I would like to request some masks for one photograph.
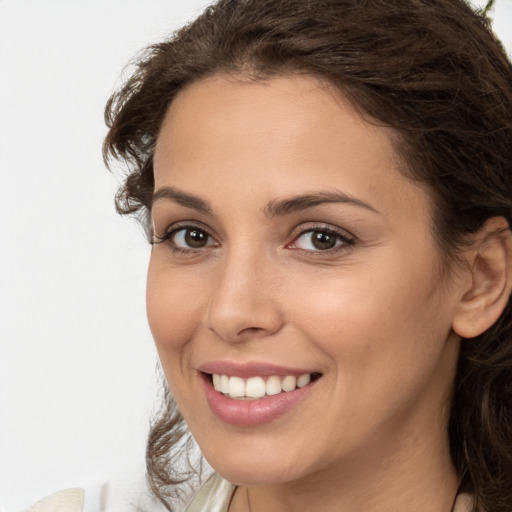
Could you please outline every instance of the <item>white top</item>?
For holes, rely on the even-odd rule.
[[[24,511],[25,512],[82,512],[85,498],[83,489],[67,489],[54,494],[39,501]]]
[[[205,483],[201,488],[188,506],[185,512],[228,512],[229,505],[233,496],[236,486],[225,480],[215,472]]]
[[[204,484],[186,508],[184,512],[227,512],[236,487],[222,478],[215,472]],[[83,489],[66,489],[41,500],[22,512],[88,512],[83,509],[85,494]],[[115,508],[117,510],[125,512],[126,510],[150,512],[160,512],[165,509],[154,501],[145,501],[145,504],[138,500],[130,504],[135,508]],[[460,494],[457,499],[453,512],[471,512],[472,498],[466,494]],[[106,512],[115,511],[112,507],[107,509],[102,507],[95,511],[90,512]],[[124,501],[123,507],[127,505],[129,501]]]
[[[89,487],[85,490],[81,488],[75,488],[63,490],[44,498],[21,512],[168,512],[162,504],[152,497],[144,478],[137,475],[126,475],[112,480],[102,485]]]

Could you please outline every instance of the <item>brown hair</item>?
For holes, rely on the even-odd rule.
[[[490,216],[503,216],[511,224],[512,210],[512,67],[485,19],[460,0],[219,0],[192,23],[184,27],[168,40],[148,48],[137,60],[135,71],[123,87],[110,98],[105,111],[109,129],[103,154],[127,161],[130,171],[116,199],[119,213],[148,215],[154,187],[152,157],[162,119],[170,102],[186,85],[215,73],[245,74],[257,79],[293,71],[317,76],[336,85],[360,111],[395,129],[400,136],[399,152],[407,166],[407,175],[430,186],[434,203],[434,233],[447,260],[456,255],[466,235],[476,232]],[[512,315],[510,302],[497,323],[476,339],[463,340],[455,384],[449,429],[452,458],[461,478],[461,490],[475,494],[475,512],[510,512],[512,497]],[[184,434],[183,421],[168,395],[164,413],[154,424],[149,436],[147,456],[149,480],[154,491],[164,504],[173,484],[184,479],[171,472],[175,444]]]

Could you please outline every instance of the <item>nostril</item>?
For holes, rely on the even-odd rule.
[[[255,272],[251,272],[249,276],[246,267],[243,268],[244,274],[236,273],[237,264],[233,263],[229,269],[229,275],[225,275],[207,305],[204,318],[204,326],[224,341],[231,342],[240,342],[272,335],[279,331],[283,325],[283,320],[279,305],[272,300],[268,286],[263,286]]]
[[[263,328],[255,327],[249,327],[242,329],[238,334],[239,336],[244,334],[251,335],[257,334],[260,332],[264,332],[264,330]]]

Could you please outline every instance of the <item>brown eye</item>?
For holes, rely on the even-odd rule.
[[[342,249],[354,245],[354,240],[345,235],[329,229],[319,229],[310,229],[302,232],[294,241],[291,246],[293,248],[300,249],[312,252],[318,252],[327,251],[333,249]]]
[[[180,249],[200,249],[214,244],[213,240],[207,232],[198,228],[192,227],[177,229],[173,234],[171,238],[173,245]]]
[[[325,250],[333,248],[336,244],[338,238],[334,234],[323,231],[312,231],[310,237],[311,235],[311,243],[316,249],[321,250]]]
[[[185,231],[185,241],[187,245],[191,247],[196,248],[204,247],[207,243],[208,239],[208,235],[202,231],[195,229],[190,229]]]

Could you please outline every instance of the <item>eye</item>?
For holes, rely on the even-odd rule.
[[[187,227],[175,230],[171,235],[170,239],[176,248],[183,249],[198,249],[215,244],[213,240],[205,231],[195,227]]]
[[[214,238],[209,235],[207,231],[195,226],[179,226],[181,227],[170,228],[162,235],[154,235],[154,243],[167,243],[173,251],[179,251],[184,252],[198,250],[211,246],[218,245]]]
[[[291,245],[291,247],[309,251],[321,252],[353,245],[354,240],[345,235],[325,228],[317,228],[304,231],[297,236]]]

